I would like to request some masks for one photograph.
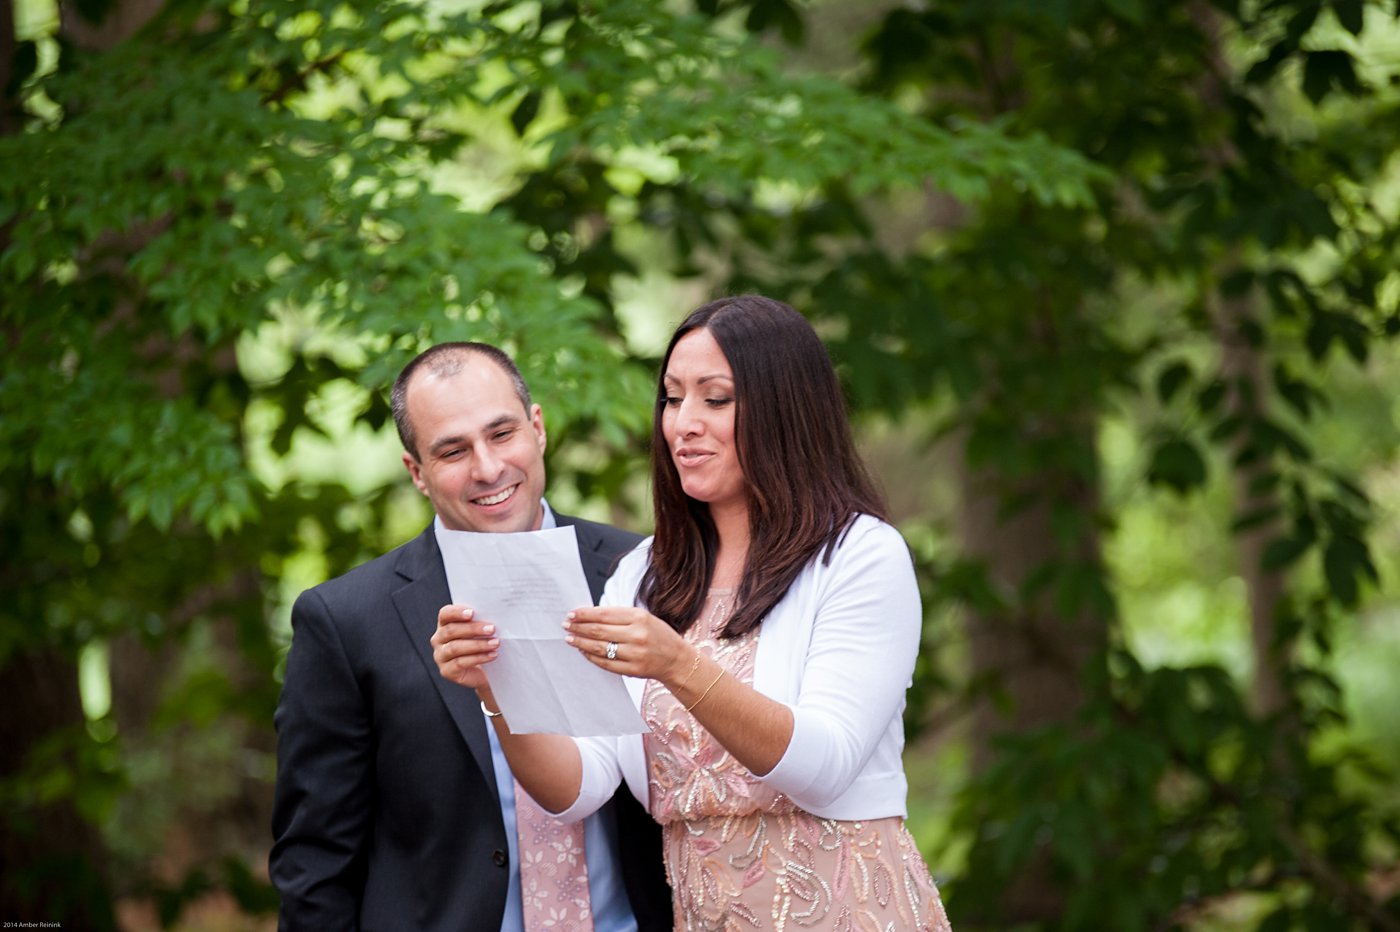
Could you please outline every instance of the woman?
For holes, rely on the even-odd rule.
[[[919,644],[921,610],[910,558],[854,448],[835,372],[819,339],[803,317],[785,304],[755,295],[713,301],[691,313],[675,332],[663,362],[654,420],[652,459],[656,535],[622,560],[598,607],[580,608],[569,615],[566,638],[594,664],[626,677],[650,730],[642,737],[577,740],[555,735],[511,735],[500,717],[492,719],[517,778],[538,802],[568,822],[585,816],[608,798],[622,778],[662,824],[678,928],[948,929],[938,893],[905,825],[907,783],[902,770],[902,711]],[[481,667],[495,656],[495,642],[458,607],[447,606],[433,641],[441,675],[476,689],[488,716],[497,709]]]

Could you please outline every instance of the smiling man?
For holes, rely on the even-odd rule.
[[[428,349],[403,369],[390,396],[410,478],[432,504],[436,519],[422,534],[396,550],[302,594],[292,610],[293,640],[277,714],[278,762],[270,874],[282,897],[281,930],[465,930],[469,932],[532,932],[557,904],[533,878],[521,883],[515,785],[494,732],[472,694],[439,677],[430,642],[440,608],[451,601],[438,540],[453,531],[514,532],[572,525],[595,601],[619,556],[635,545],[639,536],[553,512],[544,500],[546,435],[542,415],[512,359],[492,345],[452,342]],[[577,899],[588,920],[568,928],[601,932],[668,931],[673,923],[657,825],[625,790],[587,823],[572,852],[582,850],[588,894]],[[519,821],[538,837],[554,836],[532,816]]]
[[[392,406],[404,445],[403,461],[418,489],[429,499],[441,523],[450,530],[485,532],[538,531],[543,522],[546,436],[540,406],[531,402],[527,388],[509,358],[491,346],[468,351],[448,343],[429,351],[400,375],[392,395]]]

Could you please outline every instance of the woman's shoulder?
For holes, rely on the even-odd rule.
[[[908,554],[908,546],[899,530],[885,520],[871,514],[859,513],[850,523],[839,539],[837,553],[863,549],[874,549]]]
[[[803,574],[812,579],[860,577],[882,564],[912,564],[912,555],[901,533],[891,524],[876,516],[862,513],[855,516],[836,539],[833,547],[828,551],[825,546],[815,554]]]
[[[638,581],[645,570],[649,562],[653,536],[649,535],[641,539],[628,551],[620,557],[614,576],[627,578],[634,582]]]
[[[640,541],[631,549],[618,558],[604,590],[600,603],[604,605],[629,605],[634,604],[635,595],[649,560],[652,537],[648,536]]]

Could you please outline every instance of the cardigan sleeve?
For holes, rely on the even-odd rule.
[[[647,803],[644,764],[640,759],[643,740],[637,734],[617,737],[575,738],[581,758],[582,776],[579,796],[569,808],[554,816],[561,821],[572,822],[586,818],[611,799],[625,775],[628,779],[629,788],[644,807]],[[606,585],[599,605],[632,605],[641,573],[645,569],[649,538],[625,556]],[[626,678],[629,691],[639,706],[642,681]]]
[[[861,780],[877,795],[905,787],[901,756],[903,741],[902,715],[921,637],[922,611],[911,557],[903,539],[895,528],[871,518],[861,518],[826,567],[817,559],[811,568],[814,590],[811,603],[795,607],[810,614],[810,633],[795,701],[790,703],[794,719],[793,735],[781,760],[762,780],[808,810],[824,810]]]
[[[619,762],[621,757],[620,738],[574,738],[575,743],[579,750],[582,767],[582,779],[579,794],[573,804],[561,812],[552,814],[557,820],[567,823],[577,822],[593,814],[611,799],[622,779],[622,773]]]

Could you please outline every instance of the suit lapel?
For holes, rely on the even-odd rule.
[[[491,750],[485,724],[474,692],[442,677],[433,658],[430,640],[436,629],[438,610],[451,601],[446,575],[432,526],[405,547],[395,569],[407,582],[391,595],[401,620],[425,669],[488,783],[494,787],[496,782]]]
[[[601,597],[603,589],[610,575],[611,561],[601,550],[603,543],[602,537],[591,532],[588,524],[576,524],[576,519],[555,512],[556,524],[561,527],[573,526],[583,569],[595,605]]]

